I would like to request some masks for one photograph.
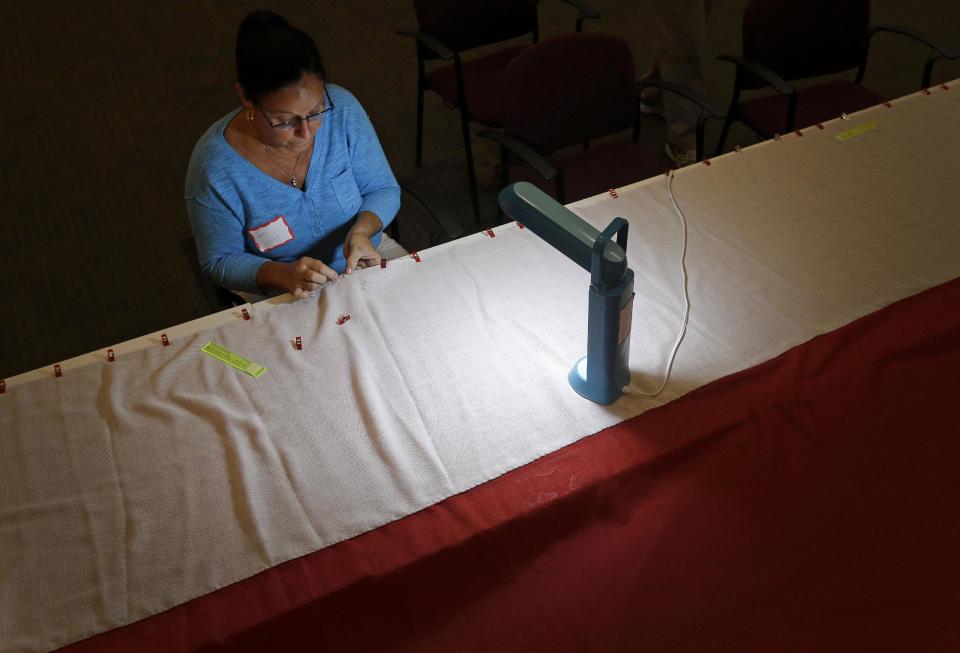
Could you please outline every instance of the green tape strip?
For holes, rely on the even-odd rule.
[[[837,140],[844,141],[851,139],[880,126],[883,123],[880,121],[871,121],[836,134],[835,137]]]
[[[205,353],[231,366],[256,378],[262,375],[267,369],[213,342],[209,342],[200,348]]]

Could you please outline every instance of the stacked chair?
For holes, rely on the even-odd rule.
[[[501,127],[504,110],[499,89],[500,76],[513,59],[531,46],[524,44],[504,46],[475,57],[471,51],[519,37],[529,36],[534,44],[539,40],[538,0],[413,0],[419,29],[397,32],[416,41],[418,74],[417,91],[416,165],[422,165],[423,119],[424,95],[428,90],[437,93],[448,107],[459,109],[474,220],[479,222],[479,203],[470,129],[471,122],[487,127]],[[581,32],[584,20],[600,18],[599,14],[577,0],[562,0],[577,10],[576,30]]]
[[[704,149],[704,123],[707,119],[723,117],[722,109],[698,92],[669,82],[649,80],[637,83],[630,46],[622,38],[604,34],[575,33],[553,37],[528,48],[514,57],[501,76],[503,131],[483,130],[480,135],[498,144],[501,150],[501,181],[503,185],[520,180],[530,181],[563,203],[568,203],[659,174],[675,166],[660,150],[653,152],[640,145],[640,91],[649,85],[679,95],[701,107],[696,129],[698,161],[702,158]],[[630,130],[631,136],[593,145],[590,141]],[[513,167],[513,159],[518,159],[523,165]]]
[[[922,88],[929,86],[934,64],[939,58],[954,59],[956,54],[932,42],[923,36],[897,27],[869,26],[870,0],[812,0],[802,3],[789,0],[751,0],[744,12],[742,28],[743,56],[720,55],[720,59],[737,65],[732,99],[718,143],[718,152],[722,152],[732,121],[741,121],[763,138],[804,128],[875,105],[885,100],[880,94],[862,85],[871,40],[878,32],[887,32],[907,37],[927,47],[928,53],[920,84]],[[798,89],[791,83],[802,79],[847,72],[856,69],[854,80],[834,80]],[[741,91],[772,87],[774,94],[741,101]]]

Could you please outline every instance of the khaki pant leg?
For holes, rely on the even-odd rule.
[[[709,0],[648,0],[652,16],[657,26],[660,39],[648,76],[684,85],[702,92],[702,52],[705,35],[705,26]],[[663,93],[662,98],[667,128],[667,139],[673,149],[684,151],[694,149],[696,121],[699,114],[699,106],[670,93]]]

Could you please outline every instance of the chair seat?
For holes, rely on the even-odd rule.
[[[836,81],[797,91],[796,129],[801,129],[839,117],[843,113],[851,113],[883,102],[885,98],[870,89],[849,81]],[[785,96],[775,95],[748,100],[739,104],[738,111],[740,119],[763,137],[770,137],[777,133],[784,133],[787,129],[786,125],[788,100]]]
[[[466,100],[470,120],[489,127],[498,127],[502,125],[502,111],[500,102],[499,79],[504,68],[521,52],[530,47],[521,45],[507,48],[486,56],[467,61],[462,64]],[[427,74],[426,80],[427,88],[437,93],[448,103],[454,106],[459,106],[455,68],[452,64],[438,67]]]
[[[620,188],[638,181],[662,174],[674,166],[666,156],[651,152],[636,144],[629,142],[617,142],[592,147],[555,162],[564,180],[564,203],[570,203],[605,192],[612,188]],[[556,186],[554,181],[545,181],[530,166],[518,165],[515,170],[511,169],[511,181],[528,181],[556,198]]]

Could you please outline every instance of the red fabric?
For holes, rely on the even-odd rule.
[[[530,46],[513,46],[473,60],[462,62],[465,95],[470,120],[486,126],[499,127],[502,123],[502,110],[499,89],[500,75],[513,58]],[[436,92],[450,105],[455,106],[459,104],[455,67],[451,64],[438,67],[428,72],[426,80],[427,88]]]
[[[960,471],[960,406],[960,280],[954,280],[817,338],[766,363],[718,381],[414,515],[142,621],[69,647],[69,651],[363,650],[418,651],[960,651]]]
[[[851,82],[837,81],[797,91],[796,129],[802,129],[837,118],[843,113],[852,113],[881,103],[886,99],[870,89]],[[739,119],[764,137],[769,137],[776,133],[783,134],[787,132],[787,114],[788,102],[786,96],[771,95],[744,101],[737,107]]]

